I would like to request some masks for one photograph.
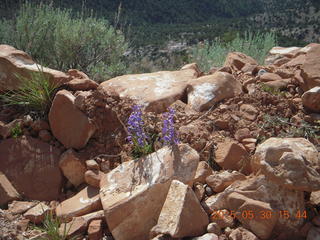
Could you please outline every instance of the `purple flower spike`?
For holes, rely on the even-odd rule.
[[[145,146],[147,143],[147,136],[145,133],[143,128],[144,122],[142,118],[142,113],[141,106],[137,105],[134,105],[132,109],[132,112],[128,120],[128,134],[129,134],[127,138],[130,143],[133,144],[137,144],[141,147]]]
[[[172,145],[177,144],[180,142],[178,138],[177,132],[175,130],[174,123],[174,119],[175,111],[173,108],[169,108],[169,112],[164,113],[163,116],[164,118],[162,132],[162,140],[165,146],[166,145]]]

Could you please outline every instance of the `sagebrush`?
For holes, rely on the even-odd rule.
[[[0,42],[11,45],[28,53],[38,62],[46,66],[64,71],[73,68],[79,69],[89,74],[90,78],[100,81],[123,73],[127,70],[123,56],[127,50],[128,45],[123,34],[111,26],[107,20],[102,18],[98,18],[91,12],[85,9],[80,12],[73,12],[68,9],[55,8],[50,4],[27,2],[21,5],[14,20],[0,20]]]
[[[263,64],[264,60],[267,55],[269,50],[273,47],[277,45],[276,36],[273,32],[263,33],[259,33],[245,32],[244,35],[237,34],[233,40],[229,42],[224,42],[219,38],[212,42],[206,41],[200,43],[195,46],[191,49],[191,59],[199,64],[200,68],[205,71],[209,71],[211,67],[220,67],[224,64],[226,57],[229,52],[241,52],[255,59],[261,64]]]

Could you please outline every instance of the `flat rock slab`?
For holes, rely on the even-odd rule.
[[[89,186],[87,187],[86,187],[74,196],[62,202],[57,206],[56,211],[56,215],[60,218],[61,218],[65,221],[69,221],[74,217],[82,216],[83,215],[102,209],[99,193],[99,189]]]
[[[29,199],[36,200],[50,200],[57,199],[60,193],[62,181],[62,175],[58,165],[60,153],[60,150],[35,138],[24,136],[16,139],[10,138],[12,139],[3,140],[0,144],[0,170],[4,173],[15,188],[21,195]]]
[[[165,201],[172,180],[178,180],[187,184],[192,184],[199,161],[199,156],[197,152],[186,144],[182,144],[171,148],[165,147],[143,158],[126,162],[122,164],[101,178],[100,186],[100,195],[108,226],[115,239],[120,240],[144,240],[149,239],[149,234],[152,227],[156,225],[163,205]]]
[[[164,71],[151,73],[127,75],[122,76],[111,79],[100,84],[99,88],[108,94],[118,96],[121,98],[127,97],[137,102],[137,104],[144,105],[147,111],[164,112],[171,104],[177,100],[181,100],[184,96],[188,81],[194,79],[198,76],[197,70],[190,68],[185,70],[175,71]]]

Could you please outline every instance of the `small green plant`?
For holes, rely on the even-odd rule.
[[[21,105],[31,111],[37,112],[43,115],[48,111],[51,105],[53,94],[57,86],[55,83],[54,85],[41,69],[39,72],[31,72],[29,77],[18,75],[15,76],[20,80],[20,86],[18,90],[13,90],[6,93],[2,95],[3,101],[4,99],[5,104],[10,105]]]
[[[280,96],[284,96],[285,94],[284,92],[280,91],[280,89],[268,86],[265,84],[261,83],[260,86],[261,86],[261,90],[265,92],[267,92],[273,95]]]
[[[277,137],[301,137],[305,138],[309,140],[315,139],[319,139],[320,137],[320,125],[312,125],[304,121],[302,121],[299,125],[297,124],[292,123],[288,118],[284,118],[276,116],[265,115],[264,118],[264,123],[261,128],[271,133],[272,136]],[[264,136],[259,136],[258,140],[262,141],[264,140]]]
[[[17,138],[23,135],[23,131],[20,123],[17,123],[10,131],[11,135],[13,138]]]
[[[77,239],[77,236],[72,237],[68,237],[68,234],[70,230],[72,225],[71,224],[69,228],[67,228],[67,224],[63,224],[60,220],[59,218],[55,217],[51,211],[49,211],[46,215],[45,213],[45,218],[42,224],[42,226],[38,227],[34,227],[46,233],[47,236],[44,237],[40,240],[65,240],[69,239],[73,240]],[[59,229],[61,225],[61,223],[63,227],[63,231],[62,233]]]

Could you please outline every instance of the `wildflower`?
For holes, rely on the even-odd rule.
[[[162,132],[162,140],[165,146],[166,145],[172,145],[180,143],[178,138],[177,133],[175,130],[174,123],[174,119],[175,111],[173,108],[169,108],[169,112],[164,113],[163,116],[164,118]]]
[[[131,144],[137,144],[141,147],[145,146],[147,143],[147,136],[144,131],[143,126],[144,126],[144,122],[142,116],[141,106],[137,105],[136,105],[131,109],[133,110],[128,120],[128,138],[127,138]]]

